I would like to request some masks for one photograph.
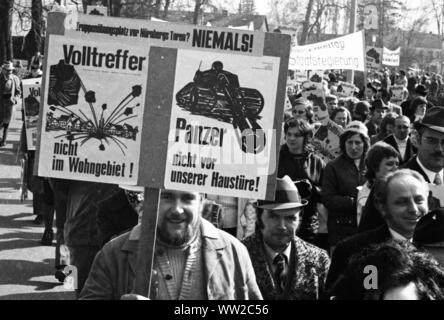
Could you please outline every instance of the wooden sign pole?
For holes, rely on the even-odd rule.
[[[155,248],[158,206],[159,200],[160,190],[146,187],[145,189],[143,211],[141,225],[141,230],[139,239],[139,243],[134,291],[133,293],[144,296],[149,298],[150,296],[152,277],[152,272],[154,261]]]

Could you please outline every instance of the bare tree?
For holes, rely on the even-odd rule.
[[[437,27],[437,31],[439,35],[442,35],[443,33],[444,13],[444,1],[440,1],[442,2],[440,3],[436,0],[431,0],[433,14],[436,20]]]
[[[206,3],[207,5],[208,0],[195,0],[195,4],[193,14],[193,24],[197,25],[199,20],[199,16],[202,8]]]
[[[171,1],[169,0],[165,0],[164,8],[162,16],[162,19],[166,19],[168,15],[168,12],[170,4]]]
[[[310,25],[310,20],[312,13],[314,4],[314,0],[309,0],[307,7],[304,21],[303,26],[303,28],[300,41],[300,45],[302,45],[306,44],[308,37]]]
[[[4,0],[0,2],[0,62],[7,60],[12,60],[13,56],[12,35],[12,29],[11,31],[12,23],[12,17],[14,2],[14,0]]]
[[[31,28],[25,37],[24,42],[23,50],[22,51],[27,60],[30,61],[31,57],[35,55],[36,53],[41,51],[42,39],[42,30],[44,25],[43,16],[42,18],[43,10],[42,0],[32,0],[31,7]]]

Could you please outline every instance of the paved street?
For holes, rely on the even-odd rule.
[[[19,194],[20,180],[20,167],[16,157],[19,144],[20,131],[22,124],[20,111],[16,111],[9,131],[7,145],[0,149],[0,271],[0,299],[4,300],[17,299],[75,299],[74,293],[66,290],[63,285],[54,276],[54,264],[55,246],[41,246],[40,241],[43,231],[43,226],[33,224],[32,205],[32,193],[28,193],[28,199],[21,203]]]

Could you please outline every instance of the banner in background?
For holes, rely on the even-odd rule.
[[[289,67],[290,70],[311,70],[344,69],[362,71],[365,69],[364,54],[364,41],[363,30],[355,33],[350,34],[330,40],[308,45],[292,47],[290,54]]]
[[[400,51],[401,47],[393,51],[383,47],[383,52],[382,57],[383,55],[383,60],[382,64],[384,65],[391,66],[399,66],[400,64]]]

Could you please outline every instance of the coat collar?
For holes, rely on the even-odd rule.
[[[201,223],[202,249],[204,253],[204,259],[207,272],[207,280],[211,279],[212,274],[222,254],[221,250],[227,247],[227,243],[225,241],[220,235],[219,230],[209,222],[202,218]],[[139,223],[131,230],[121,250],[128,254],[128,262],[131,270],[135,274],[137,262],[137,254],[139,243],[141,228],[141,224]]]
[[[298,275],[303,274],[306,267],[304,262],[308,260],[309,251],[303,240],[297,237],[291,242],[291,250],[288,271],[289,275],[284,293],[280,294],[276,286],[275,281],[267,260],[262,238],[261,233],[256,233],[247,240],[249,242],[247,246],[250,254],[254,270],[255,270],[257,280],[265,299],[287,299],[290,297],[297,297],[299,293],[295,291],[302,290],[303,285],[299,283]]]

